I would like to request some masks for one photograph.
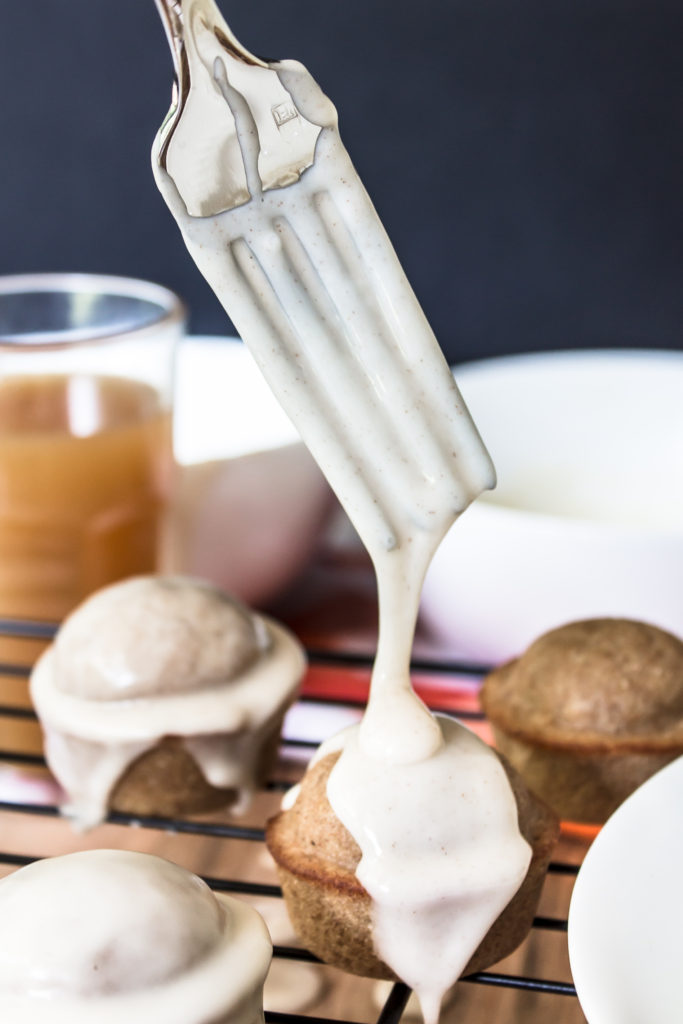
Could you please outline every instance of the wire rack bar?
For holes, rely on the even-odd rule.
[[[479,972],[462,978],[461,981],[478,983],[482,984],[542,993],[549,993],[566,996],[576,996],[576,990],[574,985],[570,983],[489,972]]]
[[[37,720],[34,710],[31,708],[27,708],[22,706],[6,705],[0,705],[0,717],[15,718],[30,720]]]
[[[265,1011],[265,1018],[266,1024],[350,1024],[345,1020],[337,1020],[330,1018],[324,1018],[313,1016],[306,1016],[295,1014],[290,1014],[273,1011]]]
[[[386,1002],[378,1020],[377,1024],[392,1024],[399,1019],[404,1010],[410,995],[410,989],[402,983],[396,983],[393,987]]]
[[[480,663],[476,663],[457,660],[415,656],[410,660],[413,671],[437,674],[469,676],[475,678],[481,678],[491,670],[491,666]],[[361,651],[337,651],[314,648],[308,648],[308,655],[312,664],[367,668],[371,666],[374,659],[374,655]]]
[[[7,853],[2,853],[0,856],[0,862],[10,866],[23,867],[41,858],[35,856],[23,855]]]
[[[0,675],[7,676],[12,676],[24,678],[28,678],[30,674],[30,668],[26,666],[13,663],[0,662]]]
[[[225,892],[238,892],[245,895],[252,895],[265,897],[278,898],[282,898],[282,891],[279,886],[262,883],[252,883],[240,880],[233,880],[210,877],[203,876],[203,879],[210,888],[216,891]]]
[[[204,880],[209,887],[216,891],[273,898],[282,898],[282,891],[279,886],[262,883],[254,883],[236,879],[224,879],[204,876]],[[567,928],[566,920],[539,916],[534,919],[533,927],[558,932],[566,932]],[[0,852],[0,864],[5,864],[13,866],[23,866],[33,862],[40,857],[4,853]]]
[[[46,767],[45,759],[39,755],[28,754],[20,752],[14,752],[0,751],[0,762],[8,762],[13,764]]]
[[[45,640],[53,639],[58,627],[58,623],[36,620],[30,620],[5,617],[0,617],[0,634],[22,639]]]

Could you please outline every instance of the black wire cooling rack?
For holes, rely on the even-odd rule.
[[[156,830],[162,833],[202,837],[209,840],[263,844],[265,829],[232,822],[130,816],[116,813],[108,817],[108,824]],[[574,997],[576,1015],[560,1019],[582,1021],[573,983],[544,977],[543,956],[531,958],[535,970],[522,973],[488,970],[462,979],[469,984],[543,994],[561,998]],[[40,821],[60,816],[56,805],[38,800],[0,799],[0,865],[9,869],[25,865],[48,854],[39,849],[11,853],[12,815],[27,815],[34,819],[36,827],[31,833],[40,839]],[[309,663],[319,670],[370,670],[371,660],[368,655],[309,649]],[[248,881],[237,877],[203,877],[215,891],[251,897],[280,898],[279,886]],[[47,623],[0,619],[0,639],[33,643],[49,641],[56,628]],[[454,662],[416,659],[413,667],[423,677],[464,677],[476,682],[485,671],[482,667]],[[0,744],[0,771],[10,769],[48,772],[41,754],[9,749],[6,737]],[[379,1024],[398,1024],[411,992],[401,983],[393,985],[374,1020]],[[266,1022],[276,1024],[347,1024],[346,1019],[266,1010]],[[26,692],[23,699],[0,704],[0,727],[10,725],[12,720],[36,723]],[[19,694],[30,673],[29,658],[0,662],[0,678],[12,681]],[[302,772],[310,749],[311,753],[325,736],[298,736],[290,732],[285,735],[284,747],[297,751]],[[321,696],[320,686],[313,697],[304,693],[300,704],[330,708],[334,706],[360,711],[363,700]],[[559,916],[536,916],[532,933],[567,933],[566,914]],[[319,963],[316,957],[304,949],[276,944],[273,956],[284,961]],[[578,864],[559,859],[551,863],[548,877],[562,876],[571,881],[578,872]],[[433,708],[472,721],[483,720],[483,714],[469,706],[460,708],[450,705],[446,708]],[[548,1019],[551,1012],[556,1020],[559,1015],[548,1005],[540,1016],[514,1015],[505,1019],[525,1024]],[[268,787],[272,791],[284,790],[293,783],[291,779],[272,779]],[[456,1019],[466,1024],[470,1020],[482,1023],[485,1017],[467,1015]],[[5,727],[2,737],[10,733]]]

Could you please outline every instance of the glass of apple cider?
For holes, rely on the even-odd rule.
[[[59,621],[88,594],[111,581],[157,568],[173,471],[172,434],[173,357],[175,344],[184,330],[185,310],[179,299],[164,287],[131,279],[72,274],[50,275],[35,274],[0,278],[0,617]]]

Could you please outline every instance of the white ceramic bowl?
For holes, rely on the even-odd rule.
[[[315,548],[332,505],[331,492],[323,476],[289,420],[270,391],[248,351],[237,339],[189,338],[181,343],[178,356],[175,404],[174,447],[181,469],[174,510],[171,544],[165,560],[167,569],[206,577],[251,604],[262,605],[288,585],[305,566]]]
[[[589,1024],[672,1024],[683,1020],[683,986],[681,982],[681,929],[680,912],[683,905],[683,758],[679,758],[647,781],[626,800],[605,825],[588,852],[574,886],[568,919],[568,939],[571,968],[581,1005]]]
[[[566,621],[595,616],[621,616],[643,619],[683,636],[683,353],[615,350],[524,355],[478,362],[456,368],[455,377],[496,465],[499,486],[474,502],[449,532],[436,556],[424,585],[422,619],[458,653],[479,662],[497,662],[520,653],[539,634]]]

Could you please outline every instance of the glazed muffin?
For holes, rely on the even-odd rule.
[[[379,951],[376,930],[378,908],[359,878],[362,855],[360,846],[334,812],[328,793],[330,778],[341,754],[325,745],[308,769],[299,788],[286,799],[281,812],[267,824],[266,842],[276,864],[292,922],[305,945],[326,962],[360,976],[405,981],[420,992],[419,979],[410,978],[388,965]],[[464,968],[449,981],[450,985],[460,976],[485,968],[510,953],[529,932],[559,826],[554,814],[529,792],[515,771],[488,747],[485,753],[509,790],[515,819],[513,823],[530,849],[516,891],[480,941],[467,952]],[[504,872],[507,853],[503,832],[488,820],[485,835],[473,833],[468,819],[458,849],[439,848],[440,838],[432,842],[431,830],[418,828],[408,842],[403,865],[401,849],[391,850],[401,865],[400,888],[421,887],[421,879],[443,871],[444,857],[453,857],[446,869],[443,898],[446,938],[437,937],[437,945],[445,950],[453,936],[458,940],[459,912],[468,913],[468,905],[488,902],[491,891],[472,880],[468,889],[469,867],[499,858]],[[444,821],[463,812],[466,818],[477,785],[469,792],[463,779],[443,778],[434,811]],[[468,732],[468,745],[484,748],[484,744],[456,722],[440,718],[446,744]],[[428,945],[429,914],[432,908],[428,906],[423,920],[415,920],[419,945]],[[415,800],[429,802],[419,775],[415,775]],[[408,791],[402,781],[394,792],[397,807]],[[489,782],[486,778],[478,789],[484,801]],[[483,806],[480,810],[483,819],[498,813]],[[403,778],[409,780],[413,766],[407,766]]]
[[[130,579],[106,588],[89,598],[66,619],[52,644],[35,665],[30,684],[32,699],[43,730],[47,763],[67,795],[64,809],[81,828],[98,823],[110,809],[140,815],[174,815],[205,811],[230,805],[242,809],[265,777],[275,756],[283,717],[296,696],[306,663],[302,648],[289,631],[205,582],[182,577],[150,576]]]
[[[652,625],[624,619],[596,619],[571,623],[551,631],[536,640],[521,657],[492,672],[484,681],[481,696],[483,708],[492,724],[496,745],[519,771],[530,788],[555,809],[564,820],[602,824],[633,790],[667,763],[683,753],[683,644],[678,638]]]
[[[53,1024],[148,1024],[157,1020],[169,1024],[254,1024],[263,1020],[262,991],[273,948],[261,917],[244,902],[214,893],[194,874],[152,855],[110,850],[93,850],[35,862],[0,880],[0,1019],[15,1024],[37,1024],[48,1020]]]

